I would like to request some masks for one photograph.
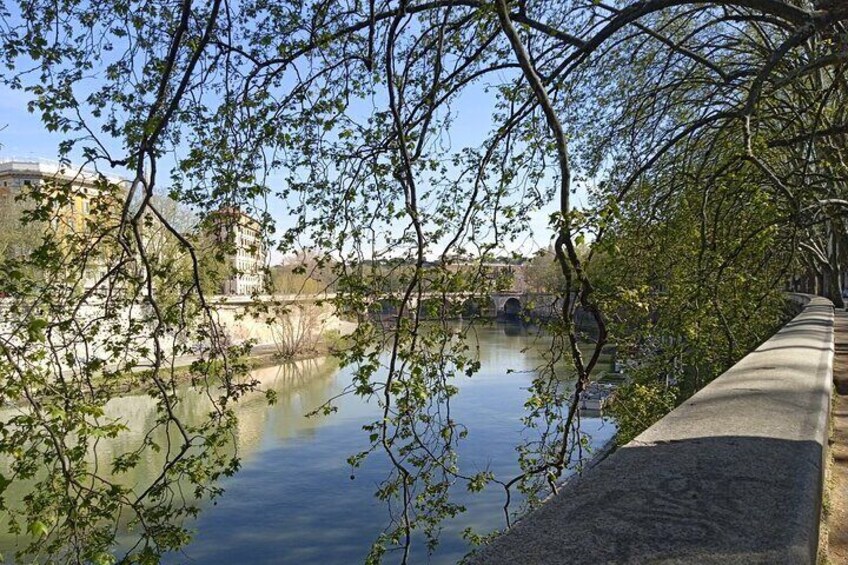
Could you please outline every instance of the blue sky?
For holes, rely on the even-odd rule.
[[[0,133],[0,159],[17,158],[33,158],[56,159],[58,145],[63,138],[61,134],[48,132],[43,126],[38,115],[27,112],[28,94],[0,85],[0,127],[6,126]],[[477,85],[455,102],[454,108],[457,115],[449,134],[454,150],[470,144],[475,146],[491,126],[490,114],[494,95],[485,93],[482,85]],[[556,209],[554,204],[533,214],[532,231],[515,246],[507,250],[530,254],[541,247],[547,246],[551,238],[551,232],[547,224],[549,215]],[[286,203],[274,196],[269,199],[268,208],[278,225],[277,233],[289,225]],[[120,143],[113,143],[106,146],[120,156]],[[577,205],[585,201],[585,194],[581,190],[577,196]],[[126,171],[117,170],[108,172],[127,177]],[[283,181],[271,177],[272,185]],[[281,257],[274,255],[271,262],[277,262]],[[272,186],[275,191],[282,186]]]
[[[61,140],[61,135],[46,131],[37,115],[29,113],[26,106],[28,97],[24,92],[12,90],[0,83],[0,127],[5,127],[0,133],[0,157],[30,158],[39,157],[55,159],[58,145]]]

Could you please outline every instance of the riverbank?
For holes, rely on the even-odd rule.
[[[247,372],[279,365],[333,356],[344,347],[346,337],[351,331],[342,334],[335,329],[321,336],[312,346],[290,355],[282,355],[277,345],[272,343],[258,344],[252,347],[248,355],[235,359],[239,362],[245,363]],[[182,385],[190,383],[194,377],[199,376],[197,371],[191,371],[196,362],[219,364],[221,359],[206,359],[199,355],[182,355],[164,361],[159,372],[172,379],[171,384]],[[118,396],[144,393],[143,378],[152,372],[152,365],[138,365],[122,377],[112,377],[112,393]],[[24,406],[29,403],[25,400],[21,399],[17,401],[8,400],[0,405],[0,407]],[[114,371],[116,366],[106,366],[104,371]],[[93,379],[96,384],[103,384],[103,379]]]
[[[335,355],[343,345],[345,337],[335,335],[328,338],[323,336],[310,348],[299,351],[291,355],[281,355],[276,344],[260,344],[252,347],[248,355],[236,359],[246,364],[249,371],[288,363],[321,358]],[[162,367],[173,373],[176,383],[189,382],[194,375],[192,368],[198,362],[216,363],[220,361],[212,360],[204,360],[202,356],[190,355],[177,357]],[[138,367],[133,372],[133,376],[124,392],[129,393],[138,392],[137,379],[151,370],[145,367]]]
[[[275,343],[267,342],[252,346],[248,354],[237,359],[247,365],[249,370],[259,369],[284,363],[300,361],[335,355],[341,349],[345,347],[346,339],[356,328],[356,323],[337,319],[333,323],[325,326],[318,337],[308,346],[299,348],[292,353],[283,353],[283,349]],[[220,362],[216,360],[205,360],[201,355],[182,355],[174,358],[164,365],[167,370],[171,371],[177,382],[189,381],[192,376],[191,367],[199,361],[213,363]],[[145,371],[149,372],[150,368],[141,366],[132,371],[137,375],[144,375]],[[136,392],[137,386],[127,388],[126,392]]]

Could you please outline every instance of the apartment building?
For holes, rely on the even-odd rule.
[[[86,220],[90,217],[92,201],[103,191],[104,183],[124,188],[128,182],[124,179],[116,176],[102,176],[95,172],[50,160],[29,158],[27,159],[0,159],[0,198],[13,198],[29,190],[41,189],[61,191],[68,196],[67,201],[58,208],[52,221],[53,227],[59,230],[69,229],[77,234],[85,229]]]
[[[39,229],[52,229],[61,234],[85,234],[89,221],[101,221],[122,208],[122,199],[129,184],[125,179],[114,176],[102,176],[95,172],[69,165],[43,159],[0,159],[0,212],[9,212],[13,207],[18,216],[23,207],[32,206],[25,202],[20,206],[13,199],[22,193],[54,190],[62,196],[56,200],[62,203],[54,210],[50,223]],[[218,289],[224,295],[248,295],[264,291],[268,256],[261,223],[235,207],[227,207],[210,214],[205,227],[217,241],[228,246],[231,251],[227,256],[227,276]],[[86,278],[94,280],[103,268],[91,261]],[[99,197],[115,198],[114,202]],[[4,222],[13,225],[16,221]]]
[[[228,244],[231,248],[227,258],[229,276],[222,282],[220,292],[226,295],[249,295],[263,292],[265,285],[266,269],[268,258],[268,251],[263,236],[262,223],[234,207],[220,209],[209,216],[209,222],[212,227],[214,237],[220,242]]]
[[[14,230],[1,234],[0,241],[5,240],[5,245],[0,245],[0,253],[6,257],[26,255],[39,245],[44,235],[51,233],[59,238],[60,249],[71,254],[78,254],[87,245],[96,245],[99,240],[93,237],[91,227],[113,215],[117,215],[122,207],[122,198],[126,193],[127,181],[117,176],[103,176],[94,171],[44,159],[8,159],[0,159],[0,230]],[[94,284],[107,272],[103,256],[90,256],[83,262],[77,261],[79,257],[68,255],[69,264],[84,265],[81,282],[85,288]],[[26,211],[35,209],[36,201],[30,198],[18,199],[21,194],[45,198],[55,206],[39,222],[23,224],[20,219]]]

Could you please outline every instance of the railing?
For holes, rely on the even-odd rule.
[[[832,378],[833,346],[833,305],[824,298],[794,297],[803,302],[802,312],[752,353],[631,442],[591,469],[468,561],[481,564],[518,563],[815,563],[816,559]]]

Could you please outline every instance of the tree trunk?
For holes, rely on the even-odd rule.
[[[825,266],[824,273],[825,279],[824,283],[829,295],[828,297],[833,303],[836,308],[845,309],[845,304],[842,297],[841,278],[840,252],[840,234],[837,232],[838,226],[831,223],[828,245],[828,265]]]
[[[831,264],[823,266],[822,273],[823,282],[822,289],[822,295],[831,300],[836,308],[844,309],[845,305],[842,297],[840,285],[840,274],[838,265],[835,267]]]

